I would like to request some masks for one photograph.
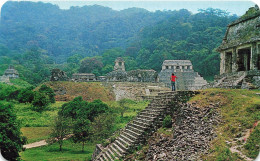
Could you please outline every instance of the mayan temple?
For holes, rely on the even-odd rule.
[[[178,90],[195,90],[204,88],[202,87],[206,85],[207,85],[207,81],[202,78],[198,73],[193,70],[193,68],[192,64],[190,60],[165,60],[162,65],[162,69],[160,73],[159,74],[159,81],[165,83],[167,87],[170,87],[171,85],[170,77],[173,72],[177,77],[176,86],[177,91]]]

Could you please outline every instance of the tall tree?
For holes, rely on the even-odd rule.
[[[0,146],[1,152],[4,158],[8,160],[19,160],[19,152],[22,151],[23,147],[23,146],[26,142],[26,138],[21,136],[22,134],[20,130],[20,126],[15,114],[13,110],[13,108],[11,104],[5,104],[0,102],[0,130],[1,128],[0,137]]]

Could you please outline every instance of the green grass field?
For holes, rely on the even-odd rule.
[[[78,160],[82,161],[85,160],[90,160],[91,158],[91,156],[95,148],[95,144],[94,143],[90,143],[86,144],[84,152],[81,151],[81,144],[75,144],[68,140],[66,140],[65,142],[64,140],[63,150],[61,153],[59,150],[59,145],[55,143],[56,144],[49,145],[31,149],[28,149],[23,152],[20,153],[22,160],[29,161],[59,161]]]

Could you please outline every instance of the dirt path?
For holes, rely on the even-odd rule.
[[[237,139],[238,141],[239,139],[242,144],[241,145],[237,145],[236,141],[233,140],[231,143],[232,143],[232,147],[231,145],[230,150],[232,153],[237,153],[243,158],[247,161],[251,161],[254,159],[249,158],[240,151],[242,150],[237,150],[243,148],[243,146],[246,142],[248,138],[252,132],[254,128],[258,125],[259,121],[258,121],[254,123],[253,128],[245,130],[247,131],[242,134],[244,135]]]
[[[43,146],[49,144],[45,141],[47,140],[43,140],[36,142],[24,145],[23,147],[27,149],[38,147]]]

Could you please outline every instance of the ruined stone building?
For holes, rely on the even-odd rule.
[[[124,65],[125,61],[120,57],[119,57],[115,60],[114,71],[125,71],[125,63]]]
[[[14,69],[14,67],[10,65],[8,69],[5,70],[4,75],[5,76],[10,78],[8,79],[14,79],[19,78],[19,75],[18,71]]]
[[[74,73],[72,76],[72,81],[77,82],[85,82],[92,81],[96,81],[96,76],[92,73]]]
[[[220,65],[220,75],[215,78],[216,82],[214,86],[217,87],[229,87],[234,88],[241,87],[243,80],[244,82],[247,80],[254,83],[259,85],[260,55],[260,12],[258,7],[254,8],[249,9],[254,10],[254,14],[241,16],[241,18],[228,25],[227,30],[222,43],[217,49],[218,53],[219,51],[221,60]]]
[[[10,84],[10,79],[15,79],[19,78],[19,74],[17,70],[16,71],[12,65],[10,65],[8,69],[6,69],[3,76],[0,76],[0,82],[4,82],[5,83]]]
[[[204,88],[202,87],[206,85],[207,85],[207,81],[202,78],[198,73],[193,70],[193,68],[192,64],[190,60],[165,60],[162,65],[162,69],[160,73],[159,74],[159,81],[164,83],[169,87],[171,86],[171,82],[170,78],[172,73],[173,73],[177,76],[176,87],[177,90],[195,90]]]
[[[152,70],[142,70],[140,69],[128,71],[126,73],[125,68],[124,60],[120,57],[118,57],[115,61],[114,70],[111,72],[107,74],[106,79],[107,81],[122,82],[157,82],[157,75],[156,71]]]
[[[57,68],[56,69],[52,69],[51,74],[50,82],[51,81],[67,81],[68,79],[68,78],[65,72]]]

